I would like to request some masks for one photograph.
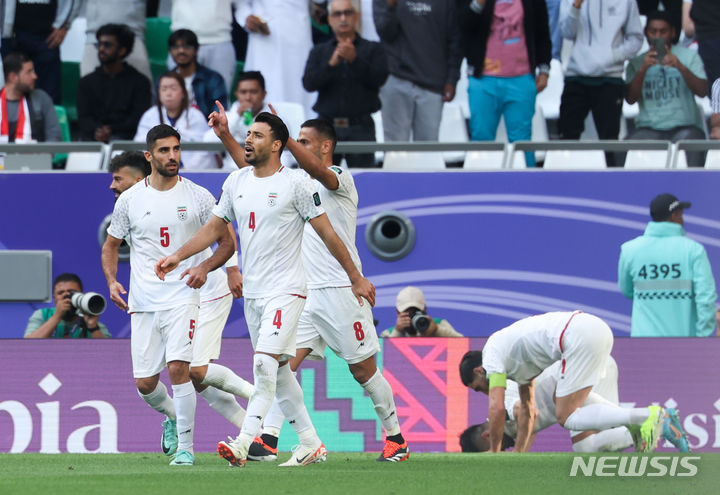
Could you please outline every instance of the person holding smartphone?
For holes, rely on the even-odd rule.
[[[702,97],[707,95],[707,81],[702,61],[697,52],[673,43],[676,33],[670,18],[666,12],[657,11],[649,13],[645,30],[650,49],[630,60],[626,73],[625,100],[631,104],[638,102],[639,112],[635,120],[635,128],[626,139],[655,139],[675,141],[683,139],[706,139],[703,123],[704,116],[695,102],[694,95]],[[687,161],[689,166],[702,167],[704,163],[704,152],[687,152]]]

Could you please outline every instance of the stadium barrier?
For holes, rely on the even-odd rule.
[[[162,416],[148,407],[138,396],[131,373],[130,340],[99,341],[92,339],[78,341],[56,340],[31,341],[5,340],[0,348],[0,360],[11,373],[4,373],[0,388],[0,452],[88,453],[103,452],[159,452]],[[399,421],[412,452],[454,452],[459,450],[458,436],[468,425],[484,422],[487,415],[487,396],[464,387],[459,380],[458,363],[468,349],[482,349],[485,338],[399,338],[383,340],[378,362],[393,389]],[[622,406],[644,406],[653,403],[678,408],[694,452],[720,452],[720,386],[715,373],[720,347],[719,339],[642,339],[616,338],[613,353],[619,369],[619,396]],[[304,362],[298,374],[306,404],[318,433],[330,452],[382,451],[383,434],[370,401],[348,371],[346,364],[329,352],[324,362]],[[198,397],[194,449],[199,452],[214,452],[218,441],[238,432]],[[220,362],[247,378],[252,378],[252,351],[249,339],[224,339]],[[556,425],[539,434],[532,451],[570,451],[569,433]],[[285,423],[278,447],[285,452],[298,442],[295,432]],[[659,451],[672,452],[670,445],[661,443]],[[161,374],[167,385],[167,373]]]

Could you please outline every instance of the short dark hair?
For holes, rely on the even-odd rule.
[[[484,423],[473,425],[469,427],[460,434],[460,444],[462,452],[487,452],[490,448],[490,443],[481,437],[482,434],[489,429],[489,422],[484,422]],[[501,443],[501,450],[505,450],[515,445],[515,440],[507,434],[503,433],[503,437]]]
[[[482,351],[468,351],[463,356],[459,365],[459,370],[461,381],[465,386],[469,386],[472,382],[474,378],[474,369],[482,365]]]
[[[266,89],[265,84],[265,79],[260,71],[246,71],[242,72],[238,75],[238,79],[236,89],[241,81],[249,80],[253,80],[257,81],[263,90],[264,91]]]
[[[99,40],[101,36],[107,35],[116,37],[119,46],[126,49],[125,57],[127,57],[133,50],[135,40],[135,36],[132,30],[127,25],[110,23],[102,26],[96,31],[96,39]]]
[[[3,65],[3,74],[6,81],[11,73],[18,73],[22,70],[22,66],[26,63],[32,61],[25,53],[19,52],[12,52],[14,53],[9,53],[4,57],[2,61]]]
[[[175,136],[180,142],[181,137],[177,130],[169,125],[165,124],[160,124],[155,126],[149,130],[146,136],[146,142],[147,150],[151,152],[154,148],[154,146],[157,140],[165,138]]]
[[[289,132],[286,125],[279,117],[268,112],[261,112],[256,117],[254,121],[269,124],[274,140],[280,140],[282,144],[279,152],[282,153],[283,150],[289,138]]]
[[[109,172],[114,173],[123,168],[128,167],[137,171],[145,177],[151,174],[151,167],[149,163],[142,152],[138,151],[126,151],[112,158],[109,165]]]
[[[330,121],[318,118],[316,119],[309,119],[302,123],[301,128],[307,127],[315,129],[316,131],[321,137],[332,141],[332,150],[334,153],[337,142],[337,135],[333,125]]]
[[[53,282],[53,291],[58,283],[65,282],[75,282],[79,285],[81,292],[83,289],[83,285],[81,280],[77,274],[71,273],[62,273],[55,278]]]
[[[660,11],[656,10],[648,13],[646,23],[645,30],[650,22],[654,20],[659,20],[664,21],[673,29],[675,29],[675,26],[671,17],[667,11]]]
[[[199,42],[196,34],[192,30],[186,29],[179,29],[173,32],[172,32],[168,39],[168,47],[171,48],[180,41],[184,42],[184,43],[197,49],[199,48]]]

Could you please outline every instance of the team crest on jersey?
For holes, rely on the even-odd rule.
[[[277,197],[277,193],[269,193],[268,198],[268,206],[271,207],[275,206],[276,204]]]
[[[187,219],[187,208],[184,206],[178,206],[177,209],[177,213],[179,220],[184,221]]]

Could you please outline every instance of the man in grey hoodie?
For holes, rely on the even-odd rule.
[[[593,112],[593,118],[600,140],[618,140],[623,98],[623,74],[624,62],[636,54],[642,45],[643,33],[636,0],[563,0],[560,13],[560,29],[564,38],[574,42],[566,71],[564,89],[562,94],[558,126],[562,139],[579,139],[584,128],[583,123],[589,111]],[[606,153],[607,166],[616,166],[615,154]]]
[[[377,32],[388,57],[390,75],[380,93],[385,141],[410,141],[410,132],[414,141],[438,141],[443,103],[453,100],[461,66],[460,36],[454,0],[373,0],[373,15]]]

